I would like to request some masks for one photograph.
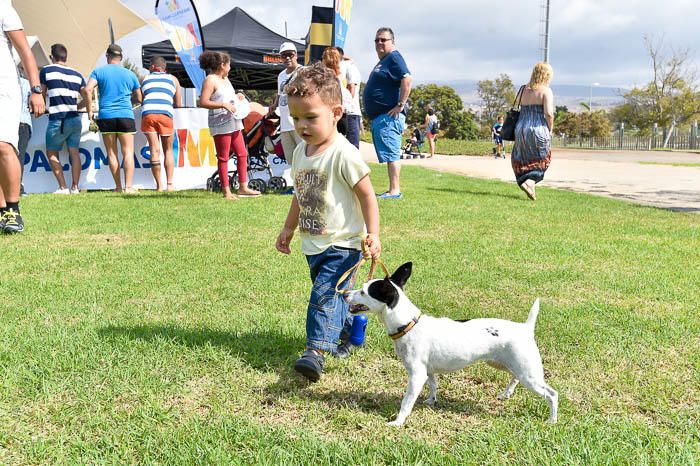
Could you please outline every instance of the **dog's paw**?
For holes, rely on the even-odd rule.
[[[399,427],[403,425],[403,421],[396,420],[387,423],[387,426],[395,427]]]
[[[436,403],[436,398],[426,398],[428,399],[424,400],[424,404],[431,406],[434,406]]]
[[[497,394],[497,399],[501,401],[505,401],[509,400],[512,396],[512,393],[504,392],[498,395]]]

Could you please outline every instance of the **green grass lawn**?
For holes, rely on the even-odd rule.
[[[493,155],[493,148],[495,147],[492,141],[488,140],[460,140],[444,138],[439,138],[436,144],[436,153],[444,155],[465,155],[488,156]],[[427,140],[423,147],[424,151],[429,153],[429,146]],[[512,147],[512,143],[506,142],[508,152]]]
[[[488,156],[493,155],[494,143],[490,140],[472,140],[452,139],[439,137],[436,144],[436,153],[443,155],[458,155],[481,156]],[[373,142],[371,132],[366,129],[361,135],[361,140],[370,144]],[[422,146],[422,153],[430,153],[430,148],[427,139]],[[411,135],[410,129],[404,133],[404,143]],[[512,142],[506,142],[507,151],[512,150]]]
[[[639,162],[640,164],[647,165],[664,165],[669,166],[688,167],[700,167],[700,163],[674,163],[652,162]]]
[[[534,298],[543,300],[536,331],[548,381],[560,394],[559,424],[547,425],[548,408],[543,399],[520,387],[507,403],[496,399],[509,377],[482,363],[441,377],[436,408],[421,405],[424,393],[403,429],[384,425],[397,414],[407,376],[378,320],[370,319],[366,348],[344,361],[328,359],[325,376],[312,386],[296,375],[291,367],[304,345],[305,308],[310,285],[307,266],[295,238],[292,257],[276,253],[273,245],[291,198],[274,194],[230,203],[204,191],[130,197],[99,192],[70,196],[32,195],[21,202],[28,229],[20,236],[0,237],[2,301],[0,307],[0,463],[5,464],[433,464],[692,464],[700,461],[700,323],[698,309],[700,282],[700,217],[563,191],[538,188],[538,202],[529,202],[515,184],[471,179],[407,167],[401,172],[405,200],[380,202],[385,263],[392,269],[413,260],[414,274],[405,290],[424,313],[455,318],[495,317],[524,321]],[[377,192],[386,187],[386,170],[376,166],[372,176]]]

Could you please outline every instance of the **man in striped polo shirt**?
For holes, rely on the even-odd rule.
[[[148,141],[150,149],[151,172],[155,180],[157,191],[162,191],[161,180],[161,165],[160,158],[161,142],[163,150],[168,191],[173,190],[173,174],[174,168],[173,145],[174,136],[173,107],[181,107],[180,84],[176,77],[166,72],[166,60],[159,56],[154,56],[151,60],[150,73],[143,81],[141,86],[144,98],[142,106],[142,118],[141,129]]]
[[[46,131],[46,147],[48,159],[59,186],[54,194],[79,194],[79,183],[82,167],[79,151],[80,140],[82,132],[82,117],[78,111],[78,96],[82,95],[84,101],[86,97],[86,84],[84,78],[78,71],[66,66],[67,56],[67,48],[61,44],[53,44],[51,48],[51,57],[52,64],[44,67],[40,73],[40,79],[45,97],[48,97],[49,120]],[[69,191],[63,172],[63,167],[59,159],[59,152],[63,149],[64,143],[68,148],[72,178],[71,187]]]

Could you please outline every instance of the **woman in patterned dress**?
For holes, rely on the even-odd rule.
[[[548,63],[540,62],[535,65],[529,82],[523,91],[521,102],[521,109],[515,130],[515,141],[511,156],[511,164],[518,184],[531,200],[536,200],[535,185],[542,180],[551,160],[551,135],[554,119],[554,109],[553,94],[549,84],[553,75],[552,67]]]

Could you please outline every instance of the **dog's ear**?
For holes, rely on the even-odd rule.
[[[399,267],[394,273],[391,277],[391,281],[395,283],[398,286],[403,289],[404,285],[408,280],[411,274],[412,270],[412,262],[407,262]]]
[[[389,279],[385,277],[385,279],[376,280],[371,283],[368,288],[368,292],[370,296],[378,301],[385,303],[388,307],[393,308],[397,305],[399,298],[399,293]]]

